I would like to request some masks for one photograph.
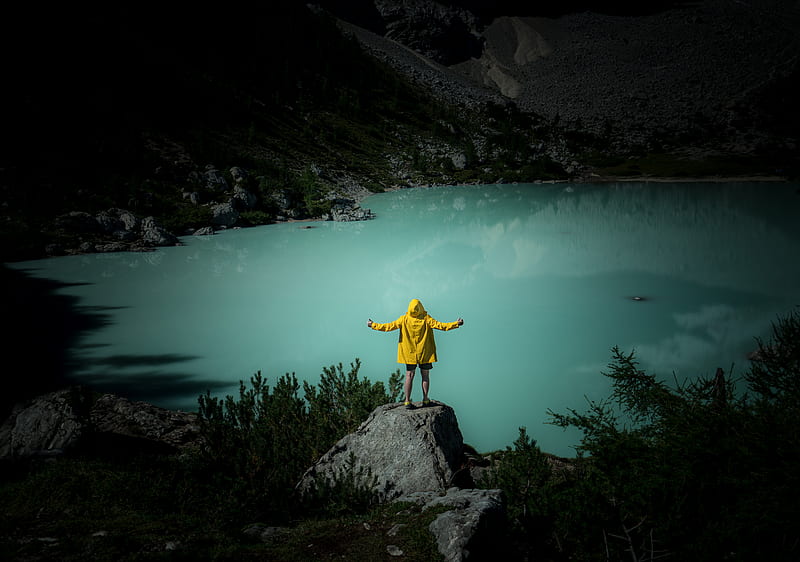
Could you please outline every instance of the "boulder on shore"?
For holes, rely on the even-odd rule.
[[[428,528],[436,540],[438,550],[447,562],[481,559],[495,550],[504,534],[507,523],[505,500],[502,490],[475,489],[469,474],[469,463],[454,411],[451,407],[435,401],[430,406],[408,409],[399,404],[389,404],[377,407],[357,430],[341,439],[306,472],[297,487],[303,495],[347,477],[362,477],[360,484],[371,488],[377,501],[393,501],[419,504],[423,510],[445,506],[447,510],[437,516]]]
[[[0,459],[18,459],[39,456],[58,456],[77,449],[99,448],[101,452],[128,451],[176,452],[199,445],[201,438],[197,414],[164,409],[144,402],[135,402],[112,394],[94,395],[84,387],[74,386],[43,395],[16,406],[8,417],[0,426]]]
[[[425,491],[444,491],[453,486],[457,479],[468,472],[464,468],[463,439],[452,407],[433,401],[430,406],[406,410],[401,404],[387,404],[376,408],[357,430],[341,439],[306,472],[297,486],[299,491],[305,494],[314,488],[335,482],[337,478],[351,471],[374,478],[373,491],[378,501],[389,501],[409,493]]]

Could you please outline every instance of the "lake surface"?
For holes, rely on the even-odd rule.
[[[419,298],[432,316],[441,322],[465,318],[462,329],[436,333],[439,359],[432,372],[430,397],[454,406],[465,441],[483,452],[511,445],[521,425],[548,452],[571,456],[579,435],[547,424],[547,410],[585,409],[586,400],[607,397],[606,370],[614,344],[635,352],[643,368],[664,378],[710,376],[718,366],[739,376],[748,368],[747,354],[757,347],[753,337],[769,337],[773,321],[800,305],[800,196],[797,183],[622,183],[614,184],[535,184],[417,188],[374,195],[361,204],[377,213],[375,221],[288,223],[182,238],[185,245],[151,252],[73,256],[13,264],[38,276],[69,283],[60,292],[79,297],[81,306],[104,313],[107,325],[84,336],[75,352],[74,378],[171,408],[196,409],[198,396],[206,387],[215,395],[236,394],[239,383],[260,370],[271,382],[288,372],[315,384],[324,366],[362,360],[361,376],[386,381],[395,369],[397,334],[368,330],[367,318],[387,323],[404,313],[411,298]],[[412,399],[422,399],[418,374]]]

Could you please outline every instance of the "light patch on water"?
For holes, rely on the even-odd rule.
[[[569,455],[579,436],[547,424],[546,410],[585,409],[587,399],[602,399],[610,388],[604,376],[614,346],[635,351],[642,367],[663,377],[708,375],[735,362],[744,366],[755,336],[767,336],[775,318],[800,302],[800,263],[792,258],[800,247],[797,185],[729,184],[632,184],[492,185],[401,190],[372,196],[361,204],[377,213],[377,220],[355,223],[280,224],[183,239],[185,245],[139,254],[112,254],[68,257],[18,264],[22,268],[37,267],[35,274],[73,284],[60,291],[78,297],[82,306],[106,309],[110,322],[78,342],[76,378],[109,377],[135,398],[137,391],[162,406],[196,408],[197,387],[210,382],[216,394],[235,393],[239,382],[260,369],[269,382],[294,371],[300,380],[317,381],[323,367],[362,359],[362,376],[385,381],[396,368],[397,334],[376,332],[366,327],[367,318],[388,323],[404,313],[411,298],[420,298],[431,315],[444,322],[464,317],[464,328],[436,334],[440,361],[431,373],[431,397],[454,406],[465,441],[483,451],[509,446],[522,425],[546,452]],[[179,389],[154,399],[149,397],[160,388]],[[418,380],[413,398],[421,397]]]

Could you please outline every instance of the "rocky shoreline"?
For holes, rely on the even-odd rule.
[[[94,215],[80,211],[75,211],[56,217],[53,228],[71,238],[77,237],[82,240],[76,245],[69,247],[59,243],[47,244],[42,257],[114,252],[148,252],[160,247],[182,245],[179,236],[168,231],[151,216],[141,218],[126,209],[112,208]],[[628,182],[657,183],[787,182],[788,178],[774,175],[750,176],[669,177],[657,176],[611,176],[589,175],[579,179],[545,180],[534,182],[543,184],[564,183],[582,184]],[[233,191],[228,200],[205,204],[212,209],[211,223],[181,234],[185,236],[210,236],[222,230],[244,228],[239,223],[240,212],[248,208],[241,201],[253,201],[253,196],[242,187]],[[370,209],[362,208],[360,203],[372,193],[362,193],[351,199],[336,199],[331,206],[331,212],[319,217],[295,218],[290,208],[283,208],[284,214],[278,216],[276,223],[323,221],[350,222],[375,219],[375,215]],[[385,190],[386,192],[416,188],[396,186]],[[435,185],[422,185],[417,187],[435,187]]]

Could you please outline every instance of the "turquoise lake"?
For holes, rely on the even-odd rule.
[[[317,382],[323,366],[362,360],[360,375],[385,382],[396,369],[397,332],[381,333],[366,328],[367,318],[386,323],[404,314],[410,299],[419,298],[432,317],[441,321],[466,320],[462,329],[436,333],[439,361],[431,372],[431,398],[454,407],[465,441],[483,452],[511,445],[522,425],[545,451],[571,457],[580,435],[547,424],[547,410],[585,409],[587,400],[607,397],[609,384],[603,375],[615,345],[635,353],[643,368],[668,380],[713,375],[718,366],[740,377],[748,368],[747,354],[756,348],[755,337],[769,338],[772,322],[800,306],[800,186],[795,183],[621,183],[607,184],[529,184],[415,188],[373,195],[361,204],[377,213],[376,220],[348,223],[320,222],[285,223],[181,239],[184,245],[150,252],[73,256],[11,264],[36,276],[69,283],[59,291],[79,298],[80,305],[107,315],[107,325],[86,334],[74,351],[76,379],[170,408],[197,409],[197,396],[206,387],[219,396],[237,393],[238,383],[260,370],[269,382],[293,371],[301,381]],[[422,399],[418,374],[412,399]]]

